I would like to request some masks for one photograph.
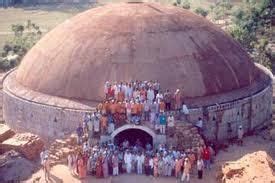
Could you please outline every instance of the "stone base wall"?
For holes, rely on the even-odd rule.
[[[32,133],[38,134],[44,138],[48,139],[52,139],[62,137],[66,134],[72,133],[81,122],[82,125],[83,118],[86,111],[80,110],[76,110],[66,109],[34,103],[24,100],[4,91],[3,100],[3,115],[6,123],[12,128],[18,131],[28,131]]]
[[[28,131],[39,135],[45,138],[50,139],[61,137],[74,131],[78,125],[78,124],[83,122],[84,114],[85,112],[95,110],[92,107],[79,109],[77,101],[72,104],[76,108],[68,108],[56,105],[55,101],[48,105],[47,101],[44,102],[45,98],[54,98],[50,96],[46,97],[36,93],[36,97],[32,97],[33,92],[26,90],[21,90],[19,86],[15,85],[8,80],[10,76],[5,79],[3,94],[3,116],[6,123],[12,128],[18,131]],[[191,123],[195,124],[200,116],[203,118],[204,125],[203,130],[204,136],[209,140],[222,141],[232,137],[236,137],[238,126],[242,125],[245,132],[250,131],[263,125],[266,123],[270,123],[272,118],[272,79],[270,82],[265,88],[250,96],[238,100],[230,101],[209,106],[204,106],[190,109],[189,119]],[[87,106],[85,103],[78,102],[82,105]],[[232,132],[229,133],[229,125]],[[17,89],[16,94],[12,93]],[[26,96],[26,98],[20,96]],[[162,138],[161,141],[165,141]]]

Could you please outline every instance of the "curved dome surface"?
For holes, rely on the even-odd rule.
[[[117,4],[111,4],[86,11],[64,22],[48,33],[27,53],[18,69],[16,77],[18,82],[29,88],[46,94],[68,98],[91,100],[99,100],[103,98],[103,86],[106,81],[155,80],[159,81],[163,89],[169,88],[173,90],[180,88],[184,88],[184,95],[188,97],[196,97],[205,96],[227,92],[250,85],[260,73],[241,46],[220,29],[205,19],[181,8],[170,6],[165,6],[153,3],[121,3]]]

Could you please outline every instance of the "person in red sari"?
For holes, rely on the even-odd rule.
[[[85,165],[85,162],[84,157],[81,157],[78,161],[78,166],[79,174],[78,174],[80,179],[82,179],[86,177],[87,173],[87,165]]]
[[[103,168],[102,163],[103,165],[103,158],[101,153],[97,159],[96,164],[96,178],[102,178],[103,176]]]

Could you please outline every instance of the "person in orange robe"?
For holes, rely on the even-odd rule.
[[[143,110],[143,104],[140,102],[138,102],[137,105],[137,115],[141,117]]]
[[[178,158],[177,160],[176,158],[175,165],[175,177],[178,177],[176,178],[180,177],[181,168],[183,164],[183,159],[182,158]]]
[[[96,178],[102,178],[103,176],[103,158],[101,154],[100,154],[96,161]]]
[[[159,107],[160,113],[165,112],[165,107],[166,107],[165,103],[161,100],[159,104]]]
[[[83,157],[82,157],[78,160],[79,178],[81,179],[86,177],[87,173],[87,166],[85,165]]]
[[[118,97],[117,98],[118,102],[123,102],[125,98],[125,95],[123,91],[122,90],[121,88],[120,91],[118,93]]]
[[[117,109],[117,105],[114,100],[113,100],[110,105],[109,110],[110,108],[110,112],[113,116],[115,114]]]

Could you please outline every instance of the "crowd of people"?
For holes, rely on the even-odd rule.
[[[164,144],[160,144],[157,149],[153,149],[152,144],[146,144],[144,148],[138,138],[136,142],[132,147],[126,139],[120,145],[116,145],[111,142],[101,145],[89,146],[88,142],[83,142],[82,149],[76,153],[70,153],[68,156],[68,166],[72,174],[76,175],[81,179],[82,179],[89,175],[94,176],[97,178],[105,178],[111,176],[117,176],[124,173],[131,174],[143,174],[147,176],[162,177],[175,177],[183,181],[190,181],[190,174],[197,174],[198,179],[202,179],[204,169],[210,169],[210,164],[215,155],[214,149],[209,146],[200,147],[197,149],[188,149],[181,151],[171,148],[166,147]]]
[[[161,92],[160,85],[157,81],[134,81],[127,83],[114,83],[106,82],[104,88],[105,100],[98,104],[96,112],[90,113],[86,113],[83,122],[82,128],[87,131],[89,130],[89,136],[101,134],[111,134],[114,130],[116,128],[126,123],[132,123],[138,125],[143,121],[148,123],[157,132],[164,134],[167,132],[167,126],[169,132],[173,129],[175,120],[183,117],[188,118],[189,110],[182,100],[182,92],[178,89],[173,93],[167,90],[163,93]],[[180,115],[176,115],[171,111],[178,111]],[[77,134],[82,135],[81,130]]]

